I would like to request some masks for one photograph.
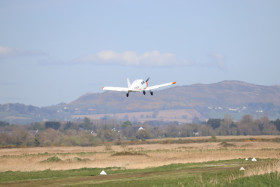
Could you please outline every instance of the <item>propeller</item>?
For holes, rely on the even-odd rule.
[[[144,82],[148,82],[150,78],[148,77],[146,81]]]

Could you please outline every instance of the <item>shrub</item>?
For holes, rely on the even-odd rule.
[[[51,156],[53,157],[50,157],[46,160],[42,162],[58,162],[62,161],[59,157],[55,156]]]

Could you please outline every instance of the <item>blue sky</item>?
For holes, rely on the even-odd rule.
[[[102,86],[126,86],[126,77],[134,79],[151,77],[149,85],[175,81],[180,85],[188,85],[198,83],[213,83],[225,80],[238,80],[261,85],[273,85],[280,84],[279,72],[280,68],[280,1],[246,0],[227,1],[217,0],[180,0],[166,1],[162,0],[108,1],[109,0],[93,1],[51,0],[47,1],[27,0],[1,0],[0,8],[0,104],[17,102],[39,106],[47,106],[64,102],[68,103],[89,92],[102,92]]]

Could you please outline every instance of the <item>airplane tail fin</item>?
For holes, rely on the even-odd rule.
[[[129,78],[127,78],[127,81],[128,89],[131,85]]]

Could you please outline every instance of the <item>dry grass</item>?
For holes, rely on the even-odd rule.
[[[106,146],[90,147],[52,147],[32,148],[0,149],[0,171],[28,171],[52,169],[53,170],[59,170],[76,169],[86,167],[91,168],[120,167],[129,169],[136,168],[143,168],[160,166],[175,163],[187,163],[212,161],[254,157],[259,158],[273,158],[280,159],[280,143],[270,142],[232,142],[233,146],[225,148],[218,142],[209,142],[205,143],[171,144],[148,144],[138,145],[116,146],[111,146],[109,150]],[[47,159],[55,156],[62,160],[61,161],[55,162],[46,162]],[[116,156],[111,156],[118,152],[130,152],[138,155],[128,154]]]
[[[244,176],[250,176],[261,175],[270,173],[274,172],[278,172],[278,175],[280,175],[280,162],[279,160],[275,160],[273,161],[260,164],[257,165],[257,166],[249,168],[244,172]]]

